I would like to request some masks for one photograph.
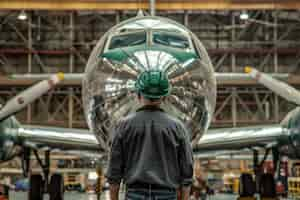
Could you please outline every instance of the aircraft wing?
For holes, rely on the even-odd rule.
[[[238,128],[230,128],[210,130],[205,134],[193,148],[195,153],[198,153],[212,151],[224,151],[231,152],[237,150],[255,147],[271,147],[278,144],[280,140],[288,137],[288,136],[284,128],[279,125],[270,125],[268,126],[258,126]],[[88,130],[50,127],[32,126],[24,126],[18,129],[19,138],[24,141],[24,145],[33,148],[41,149],[42,148],[58,149],[63,151],[68,150],[82,150],[93,152],[103,152],[104,150],[99,144],[94,135]]]
[[[105,156],[107,152],[102,147],[98,142],[93,133],[88,130],[82,129],[56,128],[57,127],[30,126],[22,125],[15,119],[16,118],[12,116],[1,122],[0,127],[0,162],[10,160],[15,157],[22,154],[26,149],[39,150],[43,151],[60,152],[70,154],[78,155],[84,157],[92,157],[97,158]]]
[[[280,125],[270,125],[266,126],[257,126],[238,128],[230,128],[210,130],[205,134],[203,136],[198,142],[193,145],[193,147],[195,154],[205,154],[209,152],[219,152],[223,153],[227,151],[227,152],[231,152],[237,150],[242,150],[249,149],[257,147],[270,148],[278,145],[284,142],[289,140],[290,135],[289,135],[287,130]]]
[[[203,158],[211,158],[222,155],[236,154],[247,151],[252,148],[258,147],[269,148],[279,145],[283,141],[288,141],[289,136],[284,128],[279,125],[269,125],[267,126],[258,126],[238,128],[230,128],[210,130],[200,139],[198,143],[193,146],[194,155]],[[106,152],[99,144],[96,138],[89,130],[79,129],[59,128],[35,126],[23,126],[18,129],[18,138],[23,141],[23,145],[35,149],[56,151],[90,157],[100,157]]]
[[[101,147],[97,141],[95,137],[89,130],[81,129],[59,128],[54,127],[32,126],[21,126],[18,130],[18,140],[22,141],[22,145],[35,149],[50,149],[53,151],[61,151],[69,153],[81,154],[86,155],[91,154],[91,155],[103,153],[105,151]]]
[[[209,155],[209,157],[213,155],[226,154],[242,150],[248,150],[257,147],[270,148],[278,145],[284,141],[289,141],[289,135],[286,129],[279,125],[270,125],[266,126],[256,126],[237,128],[226,128],[210,130],[195,144],[193,146],[194,155],[203,155],[201,156]],[[53,127],[33,126],[23,126],[18,129],[18,137],[20,141],[22,141],[24,146],[36,149],[47,149],[78,154],[77,152],[82,152],[83,155],[92,155],[106,152],[103,147],[102,149],[95,136],[89,130],[81,129],[59,128]]]
[[[247,84],[255,83],[255,79],[254,81],[253,78],[250,74],[242,73],[220,73],[216,72],[215,74],[216,80],[218,85],[229,84],[235,83],[238,81],[242,81]],[[19,80],[28,81],[32,83],[36,81],[44,80],[50,77],[55,74],[11,74],[8,79],[7,82],[12,82],[12,84],[14,80]],[[83,80],[84,74],[82,73],[65,73],[64,76],[64,81],[61,82],[64,84],[81,84],[82,78]],[[290,75],[286,73],[276,73],[272,74],[268,74],[272,77],[279,80],[286,82],[290,79]],[[199,77],[201,78],[200,74]]]

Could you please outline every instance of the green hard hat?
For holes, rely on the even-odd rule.
[[[170,93],[171,89],[167,75],[163,72],[159,70],[149,70],[142,72],[138,77],[135,83],[135,90],[139,93],[146,98],[154,99],[158,99],[162,97],[166,96]]]

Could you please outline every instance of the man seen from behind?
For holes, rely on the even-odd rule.
[[[126,187],[126,192],[125,199],[135,200],[144,199],[156,199],[173,200],[177,199],[177,190],[181,193],[181,199],[187,200],[189,196],[190,186],[192,182],[193,170],[193,162],[192,151],[188,133],[183,123],[165,112],[161,107],[164,98],[170,94],[171,88],[167,75],[163,71],[155,70],[141,72],[136,81],[135,86],[137,97],[142,106],[134,113],[120,120],[116,126],[114,131],[110,156],[110,159],[106,176],[110,185],[110,194],[112,200],[118,200],[119,192],[119,187],[122,180]]]

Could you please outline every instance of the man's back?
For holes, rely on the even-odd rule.
[[[139,110],[121,121],[117,127],[113,144],[119,146],[120,151],[122,151],[122,160],[123,164],[120,176],[124,179],[124,181],[128,186],[142,183],[153,184],[167,188],[177,188],[183,182],[190,182],[193,173],[192,164],[192,154],[190,150],[187,154],[186,149],[190,149],[190,146],[187,133],[183,125],[177,120],[170,116],[158,107],[149,106],[145,106]],[[108,179],[113,172],[112,169],[108,169]]]
[[[163,199],[176,200],[176,190],[183,199],[187,200],[189,196],[190,186],[192,182],[193,168],[193,162],[191,146],[188,135],[182,123],[165,113],[160,107],[170,93],[171,89],[167,74],[163,71],[157,69],[153,70],[147,70],[140,73],[135,82],[135,91],[137,94],[137,100],[144,106],[135,113],[123,119],[117,124],[113,138],[108,169],[106,176],[110,185],[111,200],[118,200],[119,186],[122,179],[127,186],[126,199]]]

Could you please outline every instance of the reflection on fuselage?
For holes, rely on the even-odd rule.
[[[134,90],[134,82],[138,74],[145,70],[154,69],[160,69],[167,73],[172,84],[172,92],[163,104],[164,110],[184,121],[191,134],[191,139],[199,138],[207,129],[210,123],[215,106],[216,96],[216,82],[212,65],[205,49],[199,40],[185,27],[169,19],[157,17],[137,17],[118,24],[107,32],[99,41],[92,53],[87,64],[83,84],[83,99],[86,118],[90,128],[95,134],[100,144],[107,147],[110,139],[110,133],[113,126],[121,117],[133,112],[140,106],[135,97]]]

